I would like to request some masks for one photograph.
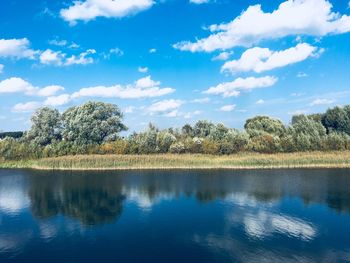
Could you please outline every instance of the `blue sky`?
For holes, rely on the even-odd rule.
[[[321,112],[332,106],[349,104],[350,92],[350,2],[343,0],[290,0],[286,1],[266,0],[255,1],[241,0],[120,0],[42,1],[7,0],[0,2],[0,131],[24,130],[30,127],[30,116],[35,109],[42,106],[50,106],[62,110],[89,100],[112,102],[120,106],[125,115],[125,121],[131,130],[141,131],[150,121],[162,128],[173,126],[177,127],[203,119],[221,122],[231,127],[241,128],[247,118],[260,114],[273,116],[288,123],[293,114]]]

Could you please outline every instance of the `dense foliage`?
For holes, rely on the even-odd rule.
[[[124,154],[189,153],[217,154],[226,155],[244,151],[250,151],[264,153],[308,151],[350,150],[350,106],[330,108],[323,114],[303,115],[293,116],[291,125],[286,126],[280,120],[265,116],[257,116],[247,120],[242,131],[203,120],[199,121],[193,125],[187,124],[180,129],[173,128],[161,130],[151,124],[144,132],[133,133],[127,137],[120,137],[119,132],[127,130],[126,126],[122,122],[123,116],[117,105],[99,102],[88,102],[82,105],[70,108],[61,114],[56,110],[45,107],[37,110],[31,118],[32,126],[22,137],[17,134],[12,134],[0,140],[0,156],[4,159],[30,159],[68,155],[85,154]]]

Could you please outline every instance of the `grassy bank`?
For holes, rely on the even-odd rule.
[[[0,168],[25,168],[63,170],[106,170],[129,169],[219,169],[253,169],[288,168],[350,168],[350,151],[343,151],[341,152],[317,152],[295,153],[264,154],[250,153],[241,153],[236,155],[224,156],[200,155],[186,154],[188,155],[173,155],[169,154],[161,155],[92,155],[68,156],[35,160],[19,161],[0,161]]]

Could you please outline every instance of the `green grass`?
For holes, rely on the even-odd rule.
[[[90,155],[68,156],[35,160],[11,161],[0,161],[0,168],[23,168],[65,170],[96,170],[139,169],[261,169],[284,168],[350,168],[350,151],[336,152],[316,152],[294,153],[263,154],[253,153],[243,153],[227,156],[220,156],[191,154],[177,155],[173,154],[151,155]]]

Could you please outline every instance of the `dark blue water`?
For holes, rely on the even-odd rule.
[[[200,262],[350,262],[350,170],[296,170],[248,171],[145,171],[113,172],[44,172],[21,170],[0,170],[0,262]]]

